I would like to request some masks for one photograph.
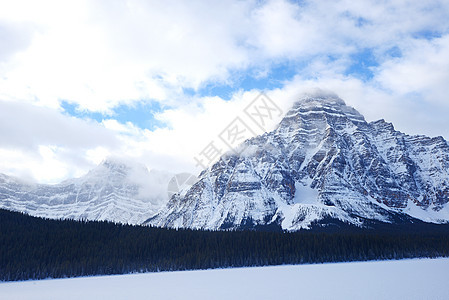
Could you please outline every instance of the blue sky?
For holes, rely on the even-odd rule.
[[[196,91],[192,91],[193,95],[197,94],[199,97],[210,96],[216,96],[227,100],[231,99],[233,94],[241,90],[246,91],[255,89],[262,90],[269,90],[278,88],[282,88],[285,82],[292,80],[297,73],[302,69],[304,63],[293,61],[287,61],[280,63],[275,63],[269,67],[265,74],[261,75],[261,71],[256,68],[249,68],[243,71],[239,70],[231,71],[231,82],[227,83],[213,82],[207,84]]]
[[[422,1],[290,1],[286,0],[246,1],[169,1],[117,0],[112,4],[107,1],[36,1],[19,0],[0,2],[0,109],[2,120],[0,152],[0,172],[42,182],[55,182],[85,173],[108,156],[126,157],[143,163],[149,167],[177,172],[196,172],[194,157],[206,145],[262,90],[286,110],[301,93],[317,88],[333,91],[371,120],[385,118],[401,130],[413,134],[442,135],[449,139],[449,104],[446,88],[449,81],[449,2],[436,0]]]
[[[115,107],[109,112],[99,112],[84,110],[75,104],[64,101],[61,101],[60,106],[65,113],[76,118],[86,119],[90,119],[100,123],[104,120],[109,119],[114,119],[121,123],[126,123],[130,122],[141,129],[145,129],[154,130],[159,127],[165,127],[164,123],[154,118],[155,114],[160,112],[163,110],[159,103],[154,101],[146,101],[138,102],[132,105],[120,105]]]

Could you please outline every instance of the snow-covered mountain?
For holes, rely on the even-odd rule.
[[[419,220],[437,223],[449,222],[449,144],[441,137],[410,136],[394,130],[393,125],[382,120],[367,123],[362,115],[334,95],[306,96],[294,105],[275,130],[243,142],[238,155],[230,152],[221,157],[219,161],[200,174],[199,179],[190,189],[167,199],[167,185],[173,174],[148,170],[144,165],[110,158],[81,178],[71,179],[55,185],[32,184],[0,174],[0,208],[26,212],[34,216],[112,221],[135,224],[148,224],[167,227],[218,229],[264,226],[278,226],[287,230],[294,230],[337,221],[360,226],[379,221],[389,223]]]
[[[333,95],[304,97],[292,107],[275,130],[245,141],[241,146],[243,150],[239,155],[231,153],[222,156],[219,161],[200,174],[199,180],[184,195],[174,195],[163,209],[145,223],[158,226],[213,229],[240,228],[274,224],[288,230],[295,230],[335,220],[359,226],[375,221],[390,223],[407,220],[413,222],[414,218],[429,222],[440,223],[449,221],[449,144],[441,137],[410,136],[395,130],[393,125],[382,120],[368,123],[360,113],[345,104],[343,100]]]
[[[168,199],[167,190],[167,184],[172,176],[168,173],[154,170],[150,171],[143,165],[126,160],[108,159],[81,178],[71,179],[55,185],[30,184],[0,173],[0,208],[25,212],[31,215],[52,218],[63,218],[97,220],[106,220],[134,224],[139,224],[157,212],[165,203]]]

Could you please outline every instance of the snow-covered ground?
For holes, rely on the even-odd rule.
[[[449,275],[449,257],[439,259],[421,259],[394,261],[343,263],[312,265],[284,266],[196,271],[154,273],[50,280],[4,283],[0,283],[0,299],[121,299],[289,299],[435,299],[449,299],[449,286],[447,282]]]

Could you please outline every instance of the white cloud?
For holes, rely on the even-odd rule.
[[[0,18],[10,25],[11,30],[20,30],[25,24],[34,31],[27,48],[27,42],[21,43],[22,50],[5,62],[0,75],[0,94],[3,99],[16,99],[32,101],[50,107],[58,107],[59,101],[64,100],[79,104],[81,108],[96,111],[107,111],[120,104],[151,99],[162,101],[182,98],[182,88],[197,88],[211,81],[232,82],[231,70],[244,70],[249,67],[264,67],[283,60],[308,60],[317,56],[345,57],[364,47],[375,47],[386,50],[414,34],[426,31],[447,31],[448,23],[440,21],[448,16],[449,6],[445,1],[408,2],[404,1],[379,2],[375,1],[322,1],[304,2],[299,5],[292,2],[276,0],[263,2],[253,1],[223,1],[219,2],[197,1],[192,2],[123,0],[114,2],[106,1],[48,1],[37,4],[33,1],[13,1],[0,4]],[[27,28],[19,38],[30,34]]]
[[[58,111],[49,108],[45,108],[23,103],[0,101],[0,123],[2,143],[2,147],[9,147],[25,149],[33,151],[41,144],[54,145],[63,145],[75,150],[80,149],[88,148],[99,144],[113,146],[118,143],[114,134],[98,126],[94,122],[87,120],[83,120],[63,115]]]
[[[297,3],[288,1],[158,1],[125,0],[121,1],[6,1],[0,3],[0,155],[0,172],[31,177],[43,182],[50,182],[80,174],[109,155],[126,156],[142,161],[150,168],[196,172],[194,157],[228,125],[259,92],[240,90],[228,101],[215,97],[185,96],[183,88],[199,89],[209,83],[234,84],[233,74],[245,74],[250,70],[260,78],[270,75],[272,65],[284,64],[297,67],[296,76],[279,88],[266,92],[285,110],[300,93],[315,87],[332,90],[372,120],[382,118],[393,121],[398,129],[412,133],[449,136],[448,106],[446,88],[449,77],[449,4],[445,1],[305,1]],[[155,116],[169,126],[153,130],[141,129],[131,122],[121,123],[112,117],[100,123],[78,119],[61,114],[60,101],[67,101],[84,110],[110,113],[114,107],[152,99],[170,106]],[[351,56],[368,47],[378,64],[369,80],[345,74],[346,69],[357,62]],[[396,49],[402,56],[391,56],[390,49]]]
[[[399,94],[408,94],[419,93],[424,100],[437,102],[440,101],[449,106],[447,99],[447,84],[449,81],[449,34],[430,40],[413,40],[408,47],[404,49],[402,57],[390,60],[379,66],[379,73],[376,78],[383,86]]]
[[[0,153],[0,171],[36,179],[43,182],[54,182],[70,176],[79,175],[88,168],[93,164],[84,158],[86,151],[99,147],[106,147],[110,149],[118,147],[120,142],[114,131],[109,130],[93,121],[79,119],[64,115],[55,110],[24,103],[0,101],[0,136],[1,140]]]
[[[179,107],[161,112],[155,117],[169,125],[165,128],[159,128],[153,131],[139,129],[131,136],[123,136],[123,141],[129,148],[131,153],[156,169],[166,169],[172,172],[191,172],[197,174],[202,168],[194,167],[196,163],[194,159],[210,142],[214,142],[224,153],[230,149],[217,137],[236,116],[244,118],[243,108],[258,95],[258,91],[251,91],[243,94],[237,93],[231,100],[227,101],[216,97],[192,98],[189,102]],[[257,131],[257,127],[252,129]]]

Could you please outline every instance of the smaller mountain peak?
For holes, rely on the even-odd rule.
[[[135,161],[131,159],[119,157],[108,157],[102,161],[96,168],[91,171],[93,171],[97,170],[98,171],[106,170],[110,171],[127,172],[131,170],[143,170],[147,171],[147,167],[143,164]]]
[[[116,157],[107,157],[97,166],[89,171],[86,176],[81,179],[81,183],[87,180],[99,181],[122,182],[120,181],[125,180],[136,183],[146,179],[148,176],[149,172],[147,168],[144,164],[140,163],[128,158]]]
[[[131,166],[139,164],[139,163],[130,159],[119,157],[114,156],[110,156],[106,158],[99,164],[102,166],[108,167],[127,166]]]
[[[107,158],[103,160],[99,165],[107,168],[111,168],[122,167],[128,165],[124,161],[114,157],[107,157]]]

